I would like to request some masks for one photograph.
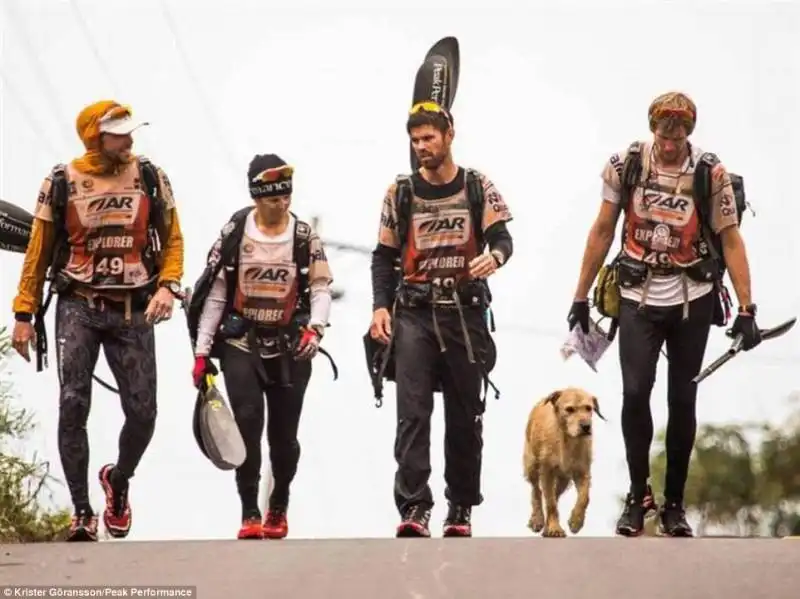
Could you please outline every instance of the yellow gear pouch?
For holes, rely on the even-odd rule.
[[[593,295],[593,302],[595,307],[601,316],[613,319],[617,319],[619,315],[620,301],[620,296],[616,264],[611,263],[603,266],[599,271]]]

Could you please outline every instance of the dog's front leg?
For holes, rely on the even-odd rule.
[[[582,528],[584,524],[586,512],[589,502],[591,475],[587,472],[580,472],[575,474],[573,479],[577,492],[577,498],[569,519],[568,523],[570,530],[573,534],[577,534]]]
[[[531,514],[528,523],[528,527],[532,532],[537,533],[542,531],[545,523],[544,518],[544,514],[542,506],[542,496],[540,488],[540,477],[538,465],[533,465],[528,474],[528,481],[531,486]]]
[[[544,468],[541,474],[542,489],[545,503],[546,519],[546,525],[542,535],[545,537],[563,537],[567,535],[559,523],[558,502],[559,493],[557,487],[559,482],[557,473],[550,469]]]

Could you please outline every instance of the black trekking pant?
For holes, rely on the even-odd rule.
[[[130,323],[125,321],[124,305],[96,300],[93,307],[83,296],[58,296],[56,311],[55,341],[60,389],[58,443],[62,467],[75,509],[86,509],[90,507],[88,487],[89,445],[86,427],[92,398],[92,379],[101,346],[118,388],[125,419],[119,437],[117,469],[126,479],[133,476],[152,438],[157,414],[157,376],[153,325],[146,323],[143,310],[133,310]]]
[[[264,369],[271,384],[265,385],[250,353],[225,343],[221,362],[221,368],[230,405],[244,442],[247,454],[244,463],[236,469],[236,482],[244,513],[258,510],[258,495],[262,462],[261,441],[265,426],[265,394],[267,411],[267,435],[274,486],[269,502],[269,508],[288,507],[290,486],[296,474],[301,451],[298,432],[305,392],[312,372],[311,361],[290,359],[290,371],[291,386],[281,386],[281,358],[261,359]]]
[[[631,485],[630,491],[637,497],[643,497],[649,476],[650,449],[654,433],[650,402],[661,347],[665,342],[668,359],[668,421],[665,439],[667,462],[664,496],[667,501],[682,502],[690,458],[696,436],[696,407],[697,387],[691,380],[701,369],[711,325],[715,296],[713,291],[690,302],[688,319],[683,321],[683,305],[666,307],[648,306],[639,311],[639,303],[622,298],[619,319],[619,352],[623,384],[622,425]]]
[[[485,407],[481,394],[483,380],[479,363],[469,363],[462,327],[457,310],[436,308],[436,318],[445,348],[443,353],[434,326],[432,309],[428,307],[405,308],[398,307],[393,325],[396,381],[397,423],[395,446],[396,469],[394,492],[396,507],[402,516],[413,504],[430,509],[434,503],[428,482],[431,473],[430,456],[431,417],[434,404],[434,390],[439,384],[443,394],[445,426],[445,497],[452,503],[463,506],[481,505],[483,499],[480,490],[483,443],[483,426],[482,417]],[[486,351],[487,330],[482,309],[464,308],[465,322],[477,360],[480,352]]]

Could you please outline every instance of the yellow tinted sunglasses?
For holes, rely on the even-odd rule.
[[[412,106],[409,112],[409,116],[421,112],[429,112],[441,114],[446,118],[448,122],[452,125],[453,121],[452,117],[446,109],[433,101],[425,101],[416,103]]]
[[[262,183],[265,182],[274,182],[282,178],[288,178],[293,175],[294,169],[292,166],[286,165],[280,167],[272,168],[264,170],[254,177],[253,181]]]

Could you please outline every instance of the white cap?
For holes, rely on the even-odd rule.
[[[116,119],[112,119],[100,122],[99,129],[100,133],[106,133],[118,135],[126,135],[131,133],[140,127],[147,125],[149,125],[149,122],[136,120],[130,116],[126,116]]]

